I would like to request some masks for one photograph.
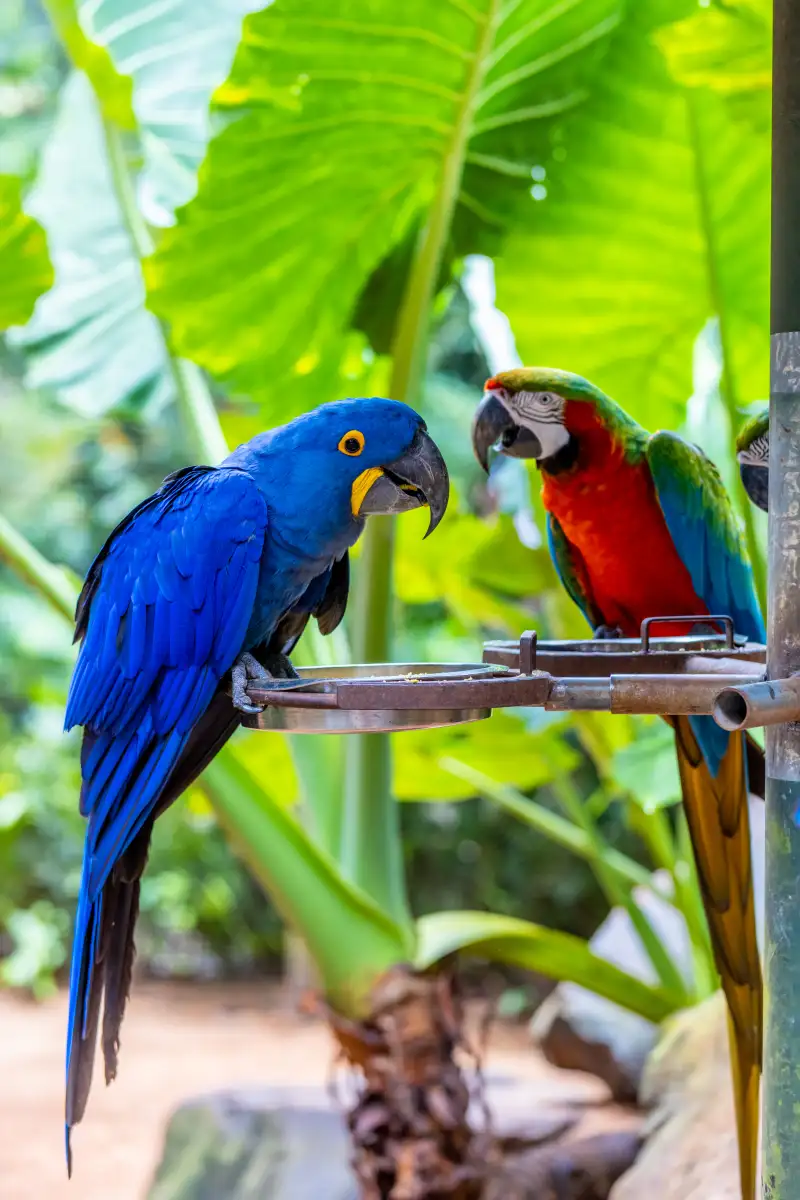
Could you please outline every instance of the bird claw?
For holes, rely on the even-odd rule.
[[[248,685],[252,682],[263,684],[270,682],[273,677],[252,654],[245,652],[239,656],[231,671],[231,684],[230,693],[234,707],[245,714],[258,714],[264,711],[264,705],[253,705],[248,694]]]
[[[618,626],[613,627],[606,625],[600,625],[593,631],[593,640],[617,640],[624,636],[622,629]]]
[[[265,705],[254,705],[249,698],[248,687],[253,683],[264,686],[277,679],[298,678],[297,674],[287,656],[280,654],[271,654],[266,657],[265,663],[260,662],[255,656],[248,652],[242,652],[231,671],[231,684],[230,693],[234,707],[245,714],[258,714],[264,711]]]

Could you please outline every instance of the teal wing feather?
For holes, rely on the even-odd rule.
[[[658,432],[648,440],[646,454],[659,502],[674,544],[689,573],[697,595],[712,613],[729,614],[733,619],[737,631],[758,642],[765,642],[765,628],[755,589],[752,570],[733,508],[716,467],[701,450],[671,432]]]
[[[659,431],[648,440],[646,454],[659,502],[675,547],[689,573],[697,596],[710,612],[732,616],[736,631],[757,642],[766,642],[765,628],[755,589],[752,570],[733,508],[716,467],[700,450],[673,433]],[[728,748],[729,736],[709,717],[689,717],[690,723],[712,775],[716,778]]]
[[[562,584],[593,629],[604,623],[601,615],[596,609],[588,582],[588,574],[579,551],[567,538],[558,522],[552,515],[548,514],[547,528],[548,540],[551,556]]]

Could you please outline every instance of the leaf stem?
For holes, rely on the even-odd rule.
[[[609,904],[625,910],[646,954],[664,987],[688,1001],[690,997],[685,980],[658,933],[639,904],[632,889],[621,886],[618,879],[608,865],[609,846],[582,800],[572,780],[566,777],[555,781],[551,785],[556,796],[574,822],[582,827],[595,848],[592,863],[597,880]]]
[[[0,514],[0,557],[22,578],[34,587],[51,605],[55,610],[69,621],[73,622],[78,593],[63,570],[49,561],[18,531]]]
[[[170,350],[168,330],[164,322],[156,317],[162,336],[165,355],[175,384],[179,409],[194,453],[204,461],[215,465],[227,455],[228,448],[209,388],[199,367],[190,361],[174,356]],[[154,249],[152,234],[138,207],[133,179],[127,164],[122,131],[112,121],[103,117],[103,128],[112,183],[129,236],[140,262],[151,255]]]
[[[439,185],[418,241],[395,328],[390,393],[393,398],[414,403],[423,375],[430,325],[431,307],[458,196],[475,107],[493,38],[499,0],[491,0],[455,119],[450,146],[443,163]],[[399,920],[408,920],[408,910],[398,808],[391,791],[391,750],[388,735],[359,736],[348,746],[341,862],[351,878],[368,891]],[[371,518],[366,531],[355,592],[354,619],[351,626],[355,662],[387,661],[391,656],[392,567],[394,530],[391,520]]]
[[[686,94],[688,128],[693,151],[700,217],[705,236],[707,276],[711,303],[718,320],[721,355],[721,370],[720,391],[729,418],[732,437],[741,418],[739,407],[741,402],[736,385],[731,349],[731,340],[718,265],[718,256],[711,202],[711,194],[705,170],[704,150],[697,108],[698,100],[693,89],[688,88]],[[757,534],[754,513],[737,469],[735,488],[738,509],[743,519],[747,549],[752,566],[756,591],[762,611],[766,615],[767,607],[766,565]]]

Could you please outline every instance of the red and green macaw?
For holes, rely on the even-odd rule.
[[[488,381],[474,421],[473,442],[478,459],[487,470],[489,448],[497,443],[505,455],[535,459],[541,472],[551,551],[560,579],[598,636],[637,636],[645,617],[724,613],[732,617],[737,631],[760,643],[766,638],[750,567],[733,510],[716,468],[699,449],[670,432],[648,433],[598,388],[579,376],[549,368],[521,368],[503,372]],[[667,717],[674,728],[684,802],[717,965],[729,1007],[743,1196],[752,1197],[755,1185],[762,1032],[762,982],[756,935],[751,869],[748,802],[748,759],[751,786],[763,785],[763,755],[741,734],[727,734],[709,717]],[[660,630],[664,635],[689,633],[686,624],[677,622]]]

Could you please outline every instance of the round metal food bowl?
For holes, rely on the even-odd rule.
[[[392,663],[300,668],[298,680],[281,680],[263,688],[249,687],[251,702],[266,705],[262,713],[244,716],[245,727],[296,733],[354,733],[385,732],[438,727],[487,719],[493,706],[508,702],[508,689],[515,693],[517,676],[503,667],[484,664]],[[525,682],[542,704],[549,686],[546,676]]]
[[[765,663],[766,648],[735,633],[730,617],[688,617],[650,618],[643,622],[640,638],[538,641],[534,632],[523,634],[519,641],[491,641],[484,644],[483,661],[522,672],[543,671],[558,677],[602,678],[619,674],[666,674],[715,670],[711,660],[718,660],[717,669],[723,668],[727,660]],[[720,633],[689,634],[682,636],[653,636],[650,631],[666,623],[674,624],[683,620],[716,624],[723,627]]]

